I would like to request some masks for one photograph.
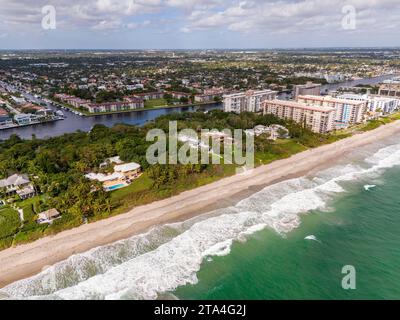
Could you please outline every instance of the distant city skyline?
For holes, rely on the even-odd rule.
[[[396,0],[273,0],[269,1],[257,0],[248,1],[224,0],[76,0],[41,0],[37,1],[25,0],[0,0],[0,49],[222,49],[231,48],[236,49],[305,48],[350,47],[399,47],[400,40],[396,33],[400,26],[400,1]],[[51,16],[53,7],[55,15]]]

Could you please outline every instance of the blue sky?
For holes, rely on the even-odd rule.
[[[400,46],[399,30],[400,26],[400,0],[209,0],[9,0],[0,0],[0,49],[40,49],[53,48],[88,49],[92,48],[133,49],[262,48],[364,46]],[[49,18],[48,11],[42,12],[42,8],[47,5],[53,6],[55,10],[55,29],[46,29],[42,27],[42,18]]]

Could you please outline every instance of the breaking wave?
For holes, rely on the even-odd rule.
[[[145,234],[140,235],[76,255],[45,270],[33,277],[16,282],[0,290],[1,294],[17,299],[157,299],[180,286],[197,283],[197,274],[203,261],[211,261],[210,257],[230,254],[231,245],[236,241],[245,241],[248,236],[265,228],[270,228],[283,236],[300,225],[301,220],[299,215],[315,210],[329,210],[329,204],[335,196],[346,192],[347,181],[359,181],[364,185],[364,179],[372,180],[379,177],[385,169],[400,165],[400,145],[393,145],[380,150],[360,163],[337,166],[323,171],[314,176],[309,176],[285,181],[269,186],[229,208],[217,210],[206,215],[183,222],[157,227]]]

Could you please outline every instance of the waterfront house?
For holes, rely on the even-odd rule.
[[[13,123],[12,120],[7,111],[1,108],[0,109],[0,127],[9,125]]]
[[[114,166],[114,171],[117,173],[121,173],[124,177],[124,179],[128,181],[136,179],[139,175],[141,171],[141,166],[138,164],[134,162],[129,162],[131,163],[125,163],[117,165]]]
[[[133,180],[139,177],[141,173],[141,166],[135,162],[125,163],[121,161],[119,157],[114,157],[108,159],[100,165],[100,168],[104,168],[110,165],[114,164],[113,173],[108,174],[100,173],[89,173],[84,176],[90,180],[101,182],[105,191],[111,191],[125,187],[131,184]]]
[[[208,132],[202,133],[202,138],[203,136],[208,139],[211,138],[211,140],[222,142],[227,141],[233,141],[232,136],[229,134],[224,132],[220,132],[216,130],[212,130]]]
[[[39,213],[38,216],[37,223],[42,224],[46,223],[50,224],[55,220],[61,218],[61,215],[56,209],[52,208],[52,209]]]
[[[22,104],[26,102],[26,100],[22,97],[11,96],[11,99],[17,104]]]
[[[49,117],[53,116],[53,117],[55,116],[55,112],[51,109],[42,108],[42,109],[37,111],[35,114],[40,117]]]
[[[270,140],[275,140],[279,138],[289,138],[289,130],[283,126],[275,124],[274,125],[268,126],[259,125],[255,126],[253,130],[245,130],[246,134],[249,135],[254,135],[257,137],[263,134],[268,134]]]
[[[7,196],[11,196],[16,194],[23,200],[30,198],[35,196],[36,194],[35,190],[28,176],[24,175],[15,174],[7,178],[0,180],[0,188],[4,189]]]
[[[25,103],[27,104],[24,104],[18,108],[19,110],[20,111],[24,113],[35,113],[41,110],[46,109],[44,107],[40,106],[30,103]]]
[[[19,125],[28,125],[32,123],[37,122],[39,119],[37,115],[21,113],[14,116],[14,121]]]

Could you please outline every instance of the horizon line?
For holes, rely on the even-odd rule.
[[[265,50],[305,50],[328,49],[400,49],[400,46],[337,46],[315,47],[309,46],[311,47],[286,47],[254,48],[250,47],[240,48],[228,48],[230,47],[222,48],[0,48],[0,51],[69,51],[67,50],[74,51],[78,50],[87,51],[91,51],[95,50],[102,51],[168,51],[201,51],[208,50],[212,51],[235,50],[258,50],[256,51]]]

